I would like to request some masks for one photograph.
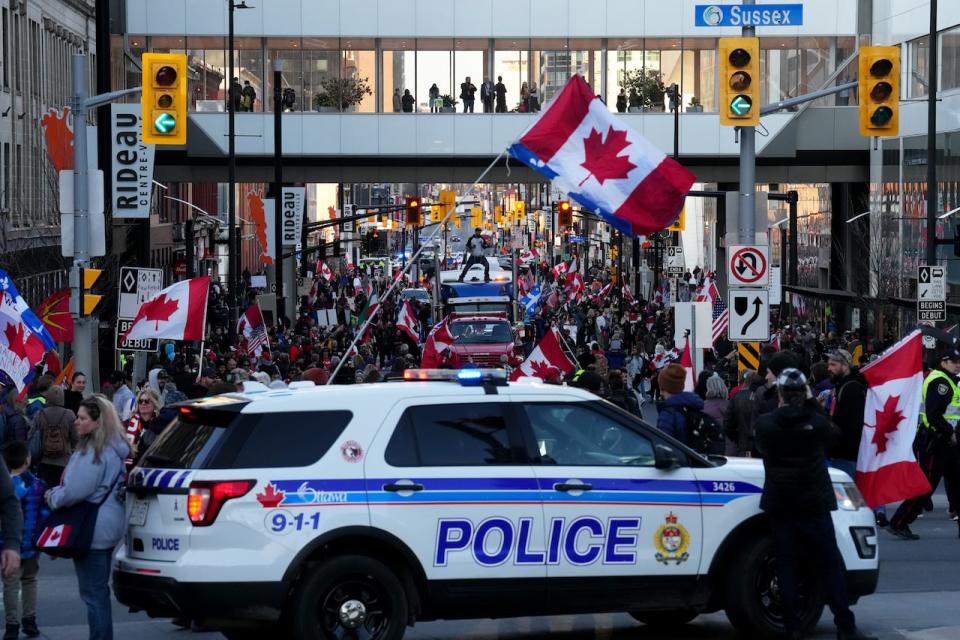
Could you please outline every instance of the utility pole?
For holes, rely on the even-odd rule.
[[[240,90],[233,83],[235,71],[234,46],[234,0],[227,0],[228,6],[228,67],[229,65],[227,98],[228,124],[228,286],[228,334],[231,338],[235,337],[236,325],[238,317],[239,270],[238,265],[240,258],[238,247],[238,234],[236,228],[236,161],[235,138],[235,104],[240,96],[234,94]]]
[[[937,51],[937,0],[930,0],[930,25],[928,49],[929,53],[928,76],[928,114],[927,149],[927,265],[937,265],[937,236],[936,232],[938,208],[938,190],[936,164],[936,130],[937,126],[936,107],[936,100],[938,88],[937,71],[938,58]]]
[[[755,128],[751,126],[739,127],[740,143],[740,191],[738,219],[738,242],[742,244],[753,244],[756,239],[755,223],[756,155]],[[742,28],[742,37],[755,37],[755,28],[751,26]],[[755,0],[741,0],[744,6],[756,4]]]
[[[274,60],[273,84],[274,128],[274,157],[273,161],[274,177],[274,230],[276,254],[273,258],[274,281],[276,290],[277,302],[277,314],[280,320],[286,318],[292,322],[292,318],[287,317],[286,300],[284,296],[284,280],[283,276],[285,260],[281,257],[283,253],[282,180],[282,90],[280,85],[282,78],[282,60]]]
[[[107,104],[116,98],[140,92],[140,87],[88,97],[88,58],[86,54],[74,54],[71,59],[73,91],[71,102],[74,126],[73,215],[73,263],[70,269],[69,280],[71,291],[70,310],[74,320],[74,339],[72,346],[75,370],[84,372],[96,381],[97,372],[98,320],[96,316],[88,316],[83,313],[83,285],[82,270],[90,266],[90,232],[89,189],[91,169],[88,165],[87,148],[88,144],[87,133],[88,114],[91,109]]]

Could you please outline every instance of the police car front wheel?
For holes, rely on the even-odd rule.
[[[784,630],[773,538],[764,536],[739,549],[729,566],[726,583],[726,614],[733,626],[747,637],[762,639],[782,637]],[[810,632],[820,619],[824,606],[823,590],[812,573],[813,562],[804,562],[797,565],[800,572],[798,588],[799,602],[799,622],[804,633]]]
[[[403,636],[408,618],[408,604],[403,585],[393,572],[379,561],[363,556],[350,555],[333,558],[317,565],[306,575],[297,591],[292,614],[292,626],[296,640],[327,640],[345,638],[356,640],[400,640]]]

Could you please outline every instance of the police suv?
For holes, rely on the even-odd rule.
[[[400,383],[268,390],[255,384],[243,393],[190,401],[129,476],[127,495],[128,532],[114,559],[114,588],[120,602],[153,616],[188,617],[223,631],[227,638],[266,637],[399,639],[415,621],[622,611],[649,625],[675,625],[721,608],[748,638],[771,637],[781,629],[772,538],[758,505],[764,477],[760,460],[705,458],[585,390],[526,381],[506,384],[502,371],[468,369],[459,371],[409,370]],[[879,571],[874,517],[847,475],[831,470],[839,506],[833,517],[852,599],[875,591]],[[824,607],[824,595],[812,577],[805,583],[803,620],[814,627]]]

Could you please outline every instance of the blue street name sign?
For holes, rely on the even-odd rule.
[[[767,4],[750,6],[710,4],[711,5],[695,5],[695,26],[700,27],[799,26],[803,24],[803,4]]]

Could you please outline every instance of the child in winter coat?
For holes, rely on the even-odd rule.
[[[4,640],[17,640],[21,630],[28,637],[34,638],[40,635],[36,620],[38,561],[38,554],[34,546],[34,536],[50,513],[43,500],[47,486],[41,479],[30,472],[31,458],[28,445],[23,441],[13,441],[4,446],[3,455],[13,481],[14,489],[23,509],[23,530],[21,548],[21,565],[18,571],[9,576],[3,575],[3,597],[6,622]]]

